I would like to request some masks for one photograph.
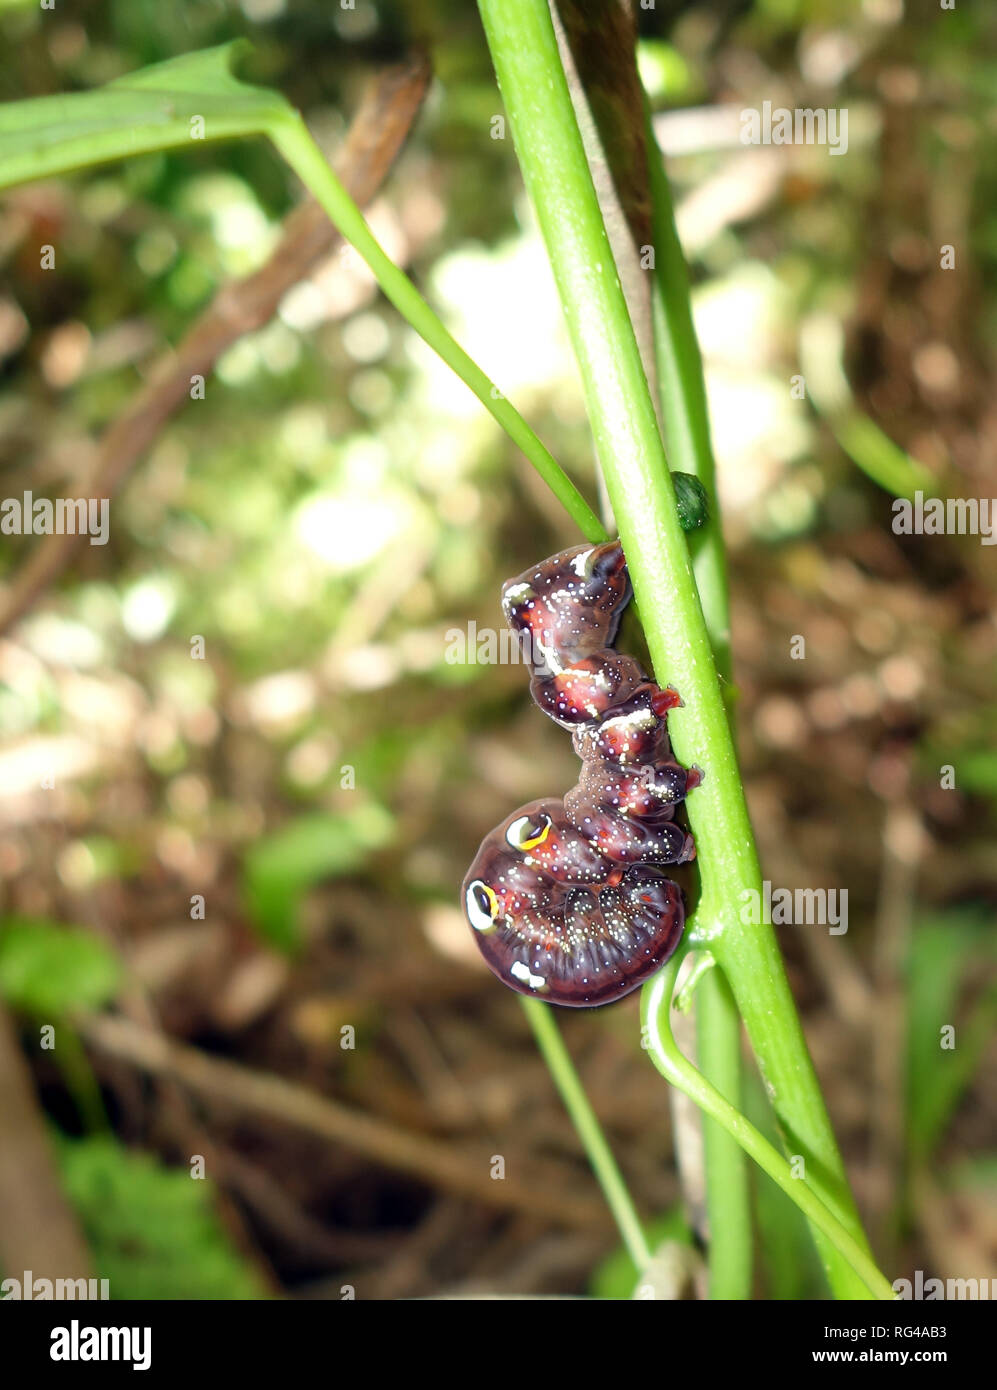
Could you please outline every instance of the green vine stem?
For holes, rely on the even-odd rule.
[[[718,672],[729,691],[732,687],[728,575],[716,483],[703,364],[693,319],[688,270],[675,223],[670,188],[648,110],[645,125],[649,188],[652,206],[655,263],[652,302],[656,362],[665,447],[671,468],[699,477],[709,497],[710,516],[705,528],[694,537],[693,551],[696,582]]]
[[[771,924],[747,926],[741,919],[744,889],[762,894],[761,873],[714,659],[643,368],[617,276],[562,69],[546,0],[481,0],[479,4],[526,186],[540,223],[580,370],[589,416],[659,680],[676,679],[686,705],[670,715],[674,747],[682,762],[706,768],[706,777],[687,805],[697,843],[703,886],[696,922],[730,983],[790,1151],[803,1157],[812,1188],[849,1234],[850,1250],[868,1250],[799,1023]],[[868,1297],[868,1288],[842,1247],[829,1238],[824,1224],[812,1225],[831,1288],[838,1297]]]
[[[855,402],[844,366],[844,330],[840,321],[829,313],[815,312],[803,321],[799,335],[799,354],[808,396],[817,414],[827,421],[841,449],[872,481],[892,495],[913,500],[918,489],[937,494],[944,482],[896,444]]]
[[[728,1103],[720,1093],[683,1055],[676,1045],[669,1022],[669,1012],[680,958],[674,957],[644,989],[642,996],[642,1017],[650,1053],[656,1067],[667,1080],[691,1097],[699,1107],[737,1138],[738,1143],[801,1209],[812,1225],[822,1233],[829,1246],[842,1253],[862,1284],[863,1292],[856,1296],[894,1301],[894,1290],[878,1269],[865,1243],[858,1240],[835,1216],[818,1194],[810,1178],[795,1178],[787,1161],[741,1113]]]
[[[374,237],[360,211],[329,166],[298,113],[294,112],[276,122],[270,132],[274,144],[342,234],[367,262],[384,294],[415,330],[457,374],[523,452],[588,540],[600,541],[608,536],[598,517],[532,429],[470,356],[462,349],[403,271],[395,265]]]
[[[625,1245],[638,1272],[643,1271],[651,1260],[651,1252],[628,1190],[572,1062],[550,1006],[538,1000],[523,998],[522,1004],[544,1059],[586,1151],[587,1156],[613,1215]]]
[[[718,1300],[743,1300],[751,1297],[753,1266],[753,1238],[750,1199],[750,1188],[745,1153],[732,1133],[704,1111],[703,1132],[706,1204],[709,1221],[708,1265],[709,1273],[708,1297]],[[702,980],[695,995],[697,1058],[702,1074],[711,1081],[719,1094],[737,1110],[741,1097],[740,1022],[732,992],[719,967],[710,970]]]
[[[657,378],[665,447],[671,468],[697,476],[710,499],[708,523],[692,540],[695,578],[717,668],[727,692],[733,690],[727,567],[712,449],[703,365],[693,320],[688,271],[676,227],[668,181],[645,100],[645,134],[655,256],[652,308]],[[745,1154],[731,1135],[711,1117],[703,1115],[703,1132],[706,1202],[709,1219],[709,1295],[711,1299],[748,1299],[752,1284],[752,1230],[749,1181]],[[740,1021],[734,997],[719,966],[705,974],[696,994],[695,1009],[698,1063],[702,1071],[727,1100],[738,1106],[741,1096]]]

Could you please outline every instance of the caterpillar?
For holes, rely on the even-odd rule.
[[[686,770],[672,758],[666,727],[667,711],[682,703],[676,691],[651,682],[635,658],[616,652],[612,644],[633,591],[619,541],[562,551],[502,585],[502,607],[508,624],[523,642],[532,668],[531,695],[541,710],[570,733],[582,765],[579,783],[560,800],[534,800],[515,811],[485,837],[461,887],[465,914],[485,961],[496,976],[519,993],[564,1006],[591,1007],[622,999],[662,966],[679,944],[686,915],[681,890],[662,870],[695,858],[694,840],[674,820],[676,807],[702,779],[697,768]]]

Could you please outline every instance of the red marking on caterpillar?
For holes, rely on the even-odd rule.
[[[464,911],[488,966],[504,983],[518,992],[564,1006],[585,1007],[613,1002],[634,990],[663,965],[679,943],[686,919],[681,891],[662,869],[695,858],[693,839],[674,820],[675,808],[703,778],[699,769],[685,770],[671,756],[665,721],[669,710],[682,705],[677,691],[658,687],[633,659],[613,649],[620,618],[633,593],[619,542],[562,551],[502,586],[502,607],[512,630],[544,635],[534,648],[531,694],[539,707],[570,733],[582,766],[579,783],[560,800],[538,800],[518,809],[484,839],[463,883]]]

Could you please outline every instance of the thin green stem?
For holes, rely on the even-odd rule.
[[[664,441],[671,468],[696,475],[707,490],[710,508],[709,520],[693,541],[695,579],[718,671],[730,693],[732,676],[727,568],[701,354],[693,320],[688,270],[676,229],[669,185],[646,103],[645,139],[652,207],[655,262],[652,303],[655,350]],[[735,1139],[710,1117],[704,1115],[703,1126],[706,1201],[709,1218],[709,1294],[712,1299],[749,1299],[752,1282],[752,1228],[747,1158]],[[697,1057],[701,1071],[727,1100],[738,1107],[741,1099],[740,1019],[730,987],[718,966],[704,977],[696,995]]]
[[[274,124],[270,132],[274,144],[326,212],[344,238],[351,243],[372,270],[381,289],[417,333],[440,355],[520,448],[588,540],[599,541],[608,536],[600,520],[530,426],[460,346],[403,271],[394,264],[372,234],[359,209],[346,192],[297,113]]]
[[[545,241],[580,370],[588,412],[659,683],[674,677],[686,704],[670,716],[674,747],[682,762],[702,766],[708,774],[687,805],[697,844],[703,885],[697,920],[733,990],[791,1152],[803,1156],[812,1185],[860,1249],[865,1240],[804,1039],[771,925],[742,922],[745,889],[763,895],[760,868],[714,659],[643,368],[618,279],[560,61],[546,0],[480,0],[480,8],[524,178]],[[841,1297],[863,1297],[865,1284],[819,1222],[813,1228],[832,1289]]]
[[[651,1254],[643,1229],[624,1180],[595,1115],[554,1018],[552,1007],[537,1000],[523,998],[522,1003],[541,1052],[582,1143],[631,1258],[639,1272],[650,1262]]]
[[[670,189],[649,112],[646,107],[646,147],[653,220],[655,272],[652,296],[655,353],[665,448],[673,470],[691,473],[703,483],[709,497],[710,515],[705,527],[693,538],[694,573],[719,675],[729,688],[732,680],[728,577],[702,359],[693,319],[688,269],[676,227]]]
[[[654,1064],[665,1078],[684,1092],[705,1112],[736,1137],[739,1144],[803,1211],[812,1225],[821,1231],[829,1245],[842,1253],[861,1281],[861,1291],[855,1296],[893,1301],[895,1297],[892,1287],[876,1266],[864,1243],[859,1242],[822,1200],[809,1175],[796,1177],[787,1161],[741,1113],[728,1103],[716,1088],[683,1056],[674,1040],[668,1016],[679,962],[675,957],[656,975],[642,996],[642,1018]]]
[[[745,1154],[735,1137],[717,1120],[704,1113],[703,1130],[706,1202],[709,1219],[709,1298],[717,1300],[743,1300],[751,1297],[753,1254],[753,1242],[748,1171]],[[735,1110],[741,1103],[740,1023],[733,996],[718,966],[703,978],[695,995],[697,1059],[702,1074]]]
[[[844,366],[844,329],[838,318],[826,313],[815,313],[805,320],[800,332],[799,347],[806,392],[816,412],[827,421],[840,447],[869,478],[893,496],[914,499],[918,490],[938,493],[942,483],[930,470],[897,445],[856,405]]]

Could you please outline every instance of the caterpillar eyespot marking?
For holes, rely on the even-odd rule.
[[[614,644],[622,613],[633,595],[620,542],[565,550],[504,584],[501,608],[515,633],[545,633],[532,673],[531,694],[539,707],[570,734],[582,765],[579,783],[560,800],[538,800],[520,808],[485,837],[463,883],[464,911],[486,963],[496,976],[517,992],[569,1007],[591,1007],[615,1001],[634,990],[661,967],[677,947],[684,929],[685,911],[681,891],[663,869],[695,858],[693,839],[675,820],[675,808],[702,779],[699,769],[686,770],[672,758],[666,728],[667,713],[682,703],[675,689],[657,687],[633,658],[615,652]]]
[[[495,892],[486,884],[479,880],[470,883],[465,890],[465,912],[472,927],[478,932],[489,932],[495,929],[495,920],[498,913],[498,902]]]

